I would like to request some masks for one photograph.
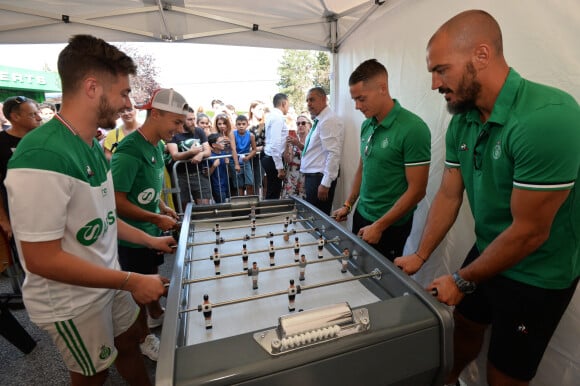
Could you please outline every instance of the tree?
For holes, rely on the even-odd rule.
[[[137,104],[146,102],[150,97],[154,90],[160,88],[160,86],[156,79],[158,75],[159,70],[155,62],[155,58],[149,53],[144,53],[140,51],[138,47],[126,44],[119,44],[118,48],[132,58],[137,66],[137,71],[136,75],[130,77],[131,93],[132,97]]]
[[[330,90],[330,59],[328,53],[320,51],[285,50],[278,71],[280,79],[277,84],[282,92],[288,95],[291,106],[299,113],[306,110],[306,94],[309,89],[313,87],[323,87],[328,94]]]

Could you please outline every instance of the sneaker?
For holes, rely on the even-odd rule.
[[[157,318],[152,318],[149,314],[147,317],[147,322],[148,326],[150,329],[158,327],[162,325],[163,323],[164,317],[164,313],[163,313]]]
[[[153,334],[148,334],[143,343],[140,344],[140,349],[142,354],[146,356],[153,361],[158,361],[158,356],[160,341],[158,337]]]

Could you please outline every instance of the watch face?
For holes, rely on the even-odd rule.
[[[473,282],[464,280],[463,277],[462,279],[456,271],[452,276],[458,288],[462,293],[466,294],[470,294],[474,292],[476,288],[476,284]]]

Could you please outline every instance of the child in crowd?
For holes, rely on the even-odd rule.
[[[208,172],[210,176],[212,189],[212,195],[216,203],[224,203],[228,197],[229,199],[228,179],[228,175],[226,162],[227,158],[213,159],[213,163],[210,159],[209,164]],[[224,139],[218,133],[213,133],[208,136],[208,142],[211,148],[211,156],[213,157],[222,155],[224,148]]]
[[[244,184],[248,195],[254,195],[253,183],[254,184],[251,159],[256,155],[256,149],[255,136],[248,130],[248,121],[247,117],[243,115],[239,115],[236,119],[236,130],[234,133],[236,147],[236,151],[239,156],[239,163],[241,171],[237,175],[237,183],[238,193],[240,196],[244,195]]]

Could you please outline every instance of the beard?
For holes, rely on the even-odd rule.
[[[103,94],[100,98],[98,113],[98,127],[106,129],[112,129],[116,127],[116,121],[119,116],[120,111],[113,108],[106,97]]]
[[[450,114],[459,114],[468,112],[476,108],[476,102],[481,90],[481,84],[476,80],[477,72],[472,63],[467,63],[465,67],[466,71],[464,73],[455,93],[457,98],[457,100],[453,102],[451,101],[447,102],[447,109]],[[439,89],[441,93],[451,92],[451,89]]]

